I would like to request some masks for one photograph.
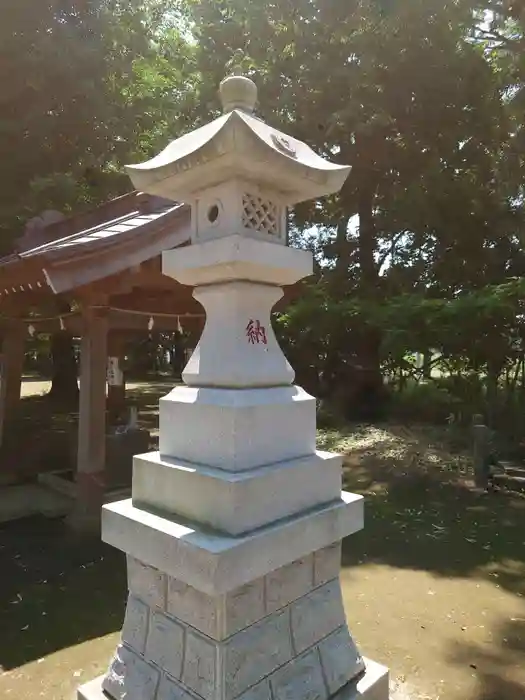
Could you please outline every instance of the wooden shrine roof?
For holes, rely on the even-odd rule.
[[[56,294],[67,292],[138,266],[147,261],[157,257],[165,250],[187,244],[190,239],[190,206],[134,192],[111,201],[93,211],[66,219],[47,226],[44,231],[46,242],[0,259],[0,302],[21,292],[51,293]]]
[[[149,315],[155,316],[156,327],[168,329],[179,324],[178,316],[204,318],[204,310],[193,297],[192,289],[162,274],[161,253],[166,250],[190,244],[191,207],[135,191],[101,205],[95,210],[57,221],[23,235],[18,252],[0,259],[0,313],[4,314],[0,327],[12,316],[18,319],[31,308],[37,307],[47,298],[62,294],[69,298],[81,299],[85,293],[89,299],[103,298],[102,304],[113,315],[112,326],[119,328],[146,327]],[[31,316],[23,321],[38,325],[39,330],[53,330],[59,323],[76,333],[79,329],[78,311],[63,317],[43,318]],[[275,306],[278,311],[300,294],[300,284],[287,287],[283,299]],[[141,314],[138,318],[128,314]]]

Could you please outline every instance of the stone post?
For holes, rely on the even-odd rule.
[[[79,698],[86,700],[311,700],[345,699],[388,700],[388,670],[361,657],[347,627],[339,582],[341,539],[363,527],[363,497],[341,491],[341,456],[316,451],[316,400],[294,384],[294,372],[277,344],[269,314],[282,295],[282,288],[312,273],[312,254],[286,247],[286,204],[338,190],[348,173],[348,168],[326,163],[305,146],[251,117],[256,97],[255,84],[239,75],[222,82],[223,117],[174,143],[151,162],[130,168],[134,184],[144,191],[183,198],[193,206],[193,245],[164,253],[163,273],[195,288],[194,294],[207,311],[203,334],[183,374],[186,386],[176,388],[160,401],[160,452],[135,456],[131,499],[103,507],[102,539],[127,553],[129,595],[121,641],[107,674],[80,689]]]

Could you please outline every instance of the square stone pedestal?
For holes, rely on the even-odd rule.
[[[338,499],[238,536],[203,529],[202,525],[143,510],[130,500],[104,506],[102,522],[103,540],[127,552],[129,594],[121,640],[106,676],[79,689],[78,698],[82,700],[296,700],[328,700],[333,697],[379,700],[388,699],[388,671],[361,658],[346,624],[339,579],[342,537],[361,529],[363,521],[363,498],[343,492]]]

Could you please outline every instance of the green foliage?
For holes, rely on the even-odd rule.
[[[121,165],[157,153],[171,138],[197,127],[219,113],[217,86],[243,50],[242,69],[258,81],[259,115],[309,143],[321,155],[353,166],[350,176],[339,195],[299,205],[292,214],[291,240],[314,251],[317,266],[300,299],[274,322],[279,336],[301,382],[321,396],[346,393],[348,401],[358,405],[367,392],[379,400],[381,381],[423,409],[431,391],[439,415],[482,403],[495,405],[503,380],[517,392],[525,383],[523,308],[525,265],[525,38],[525,16],[519,3],[495,0],[291,0],[269,3],[262,0],[83,0],[10,1],[0,33],[0,76],[4,87],[0,99],[0,228],[7,248],[16,225],[47,207],[67,211],[88,206],[129,187]],[[419,381],[425,372],[414,365],[416,351],[439,358],[435,367],[451,384],[403,385],[402,378]]]
[[[442,424],[448,421],[451,416],[455,416],[462,405],[460,398],[446,388],[433,382],[424,382],[420,383],[410,379],[400,391],[391,394],[389,410],[399,420],[409,422],[424,422]]]
[[[46,209],[55,208],[65,212],[95,204],[130,188],[129,180],[122,175],[122,165],[158,147],[160,136],[181,128],[176,119],[171,120],[176,105],[182,106],[181,96],[188,90],[190,80],[189,45],[165,19],[170,3],[159,0],[135,0],[125,3],[118,0],[38,0],[8,0],[0,33],[0,78],[3,86],[0,102],[0,246],[8,250],[14,233],[29,217]]]
[[[322,391],[359,381],[356,372],[368,376],[403,360],[407,353],[436,347],[449,358],[468,355],[468,367],[493,370],[517,352],[516,299],[507,299],[504,286],[509,277],[520,277],[525,269],[522,248],[524,225],[522,158],[518,136],[521,127],[514,103],[520,58],[516,52],[508,59],[502,44],[488,38],[484,5],[474,0],[429,1],[313,0],[269,4],[260,0],[201,0],[192,4],[199,67],[204,79],[200,86],[201,107],[208,113],[216,106],[215,88],[235,50],[244,49],[249,59],[245,68],[256,77],[259,87],[261,116],[309,142],[320,154],[352,165],[352,173],[338,196],[297,207],[294,214],[295,238],[300,244],[302,232],[319,231],[317,281],[305,298],[281,320],[279,327],[288,353],[299,373]],[[511,17],[501,18],[502,31],[516,42]]]

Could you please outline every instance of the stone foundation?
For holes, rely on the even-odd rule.
[[[365,671],[355,679],[346,684],[336,694],[331,696],[331,700],[388,700],[389,694],[389,683],[388,670],[383,666],[366,658],[364,659]],[[181,690],[180,686],[171,684],[167,680],[158,690],[156,700],[197,700],[197,695]],[[102,689],[103,676],[86,684],[79,689],[77,700],[108,700],[108,696]],[[271,696],[267,693],[268,689],[261,685],[261,700],[270,700]],[[129,695],[129,700],[136,700],[136,696]],[[317,696],[311,696],[305,693],[306,697],[318,699]],[[271,684],[269,684],[269,692],[273,693]],[[248,696],[248,692],[240,697]]]
[[[326,700],[363,673],[365,667],[346,625],[339,580],[340,544],[334,544],[282,567],[236,589],[217,596],[211,596],[128,556],[128,581],[129,595],[120,646],[100,687],[114,700],[232,700],[239,698],[254,700]]]

